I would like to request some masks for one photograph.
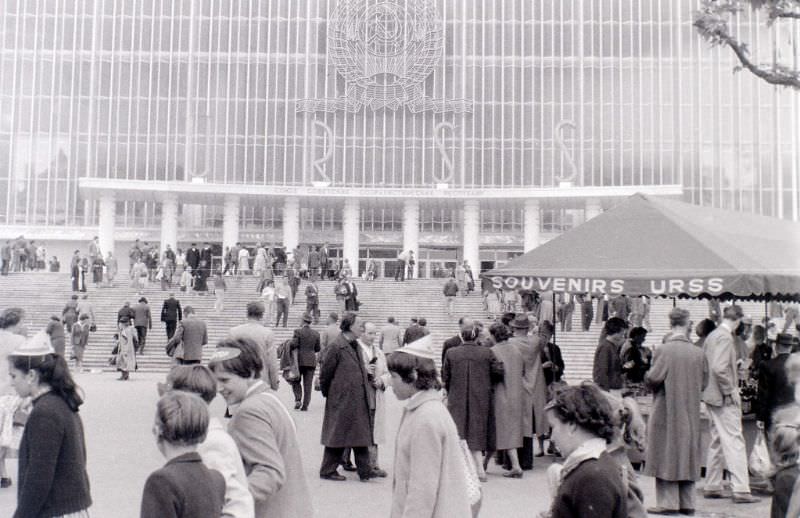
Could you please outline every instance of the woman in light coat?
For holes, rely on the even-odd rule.
[[[249,265],[250,256],[249,249],[242,247],[238,254],[238,269],[237,271],[239,275],[243,275],[247,273],[250,269],[250,263]]]
[[[136,351],[138,344],[137,335],[130,323],[129,317],[123,317],[119,322],[119,329],[117,343],[116,368],[121,372],[120,380],[128,380],[130,371],[136,369]]]
[[[261,277],[267,269],[268,266],[267,261],[267,257],[266,250],[259,244],[257,248],[253,268],[253,275],[256,276]]]
[[[506,452],[512,469],[502,475],[505,477],[512,478],[521,478],[523,472],[520,466],[517,449],[523,447],[524,427],[523,407],[526,400],[523,384],[524,368],[525,364],[521,353],[514,343],[507,341],[513,334],[503,323],[495,323],[490,327],[490,332],[496,343],[491,349],[495,355],[503,364],[503,380],[494,385],[493,398],[493,410],[495,429],[493,449]],[[491,456],[487,455],[485,463]]]
[[[407,401],[399,427],[396,442],[391,518],[431,517],[435,518],[468,517],[472,515],[469,500],[465,461],[460,446],[458,432],[449,412],[443,403],[434,360],[436,356],[432,348],[413,343],[394,352],[387,360],[393,391],[399,400]]]

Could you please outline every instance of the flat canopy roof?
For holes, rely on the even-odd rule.
[[[243,201],[261,201],[265,198],[293,196],[324,199],[338,198],[343,199],[350,198],[400,200],[412,198],[423,200],[520,200],[531,199],[554,200],[572,200],[583,198],[626,198],[637,192],[657,196],[681,196],[684,190],[680,184],[641,186],[585,187],[571,186],[540,188],[479,188],[473,189],[451,188],[400,188],[300,186],[226,184],[197,182],[110,179],[85,177],[79,179],[79,187],[83,195],[89,198],[98,199],[112,194],[124,200],[139,201],[159,201],[176,196],[181,202],[214,205],[223,205],[226,196],[237,196]]]

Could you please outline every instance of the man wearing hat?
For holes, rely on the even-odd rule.
[[[519,314],[510,323],[514,336],[508,340],[519,350],[523,358],[524,365],[523,386],[525,393],[523,418],[524,422],[524,429],[523,446],[518,453],[520,466],[525,470],[533,468],[533,434],[543,437],[547,433],[549,428],[545,415],[545,406],[547,402],[547,386],[541,360],[542,350],[549,339],[549,335],[541,336],[528,336],[530,322],[526,314]],[[552,328],[552,324],[548,322],[549,326],[543,326],[548,330]]]
[[[297,381],[291,382],[295,400],[295,409],[307,411],[310,402],[314,377],[317,361],[317,354],[320,350],[320,334],[309,326],[313,319],[308,313],[303,313],[301,328],[295,329],[291,341],[291,349],[297,351],[297,359],[300,377]]]
[[[762,363],[759,370],[758,385],[758,404],[757,419],[760,427],[769,432],[771,425],[771,421],[774,410],[784,405],[795,403],[795,387],[788,377],[786,363],[790,357],[793,345],[793,337],[787,333],[779,333],[775,343],[777,356]]]

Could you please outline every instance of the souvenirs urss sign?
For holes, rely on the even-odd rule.
[[[347,84],[345,96],[332,99],[308,99],[298,101],[296,110],[310,112],[333,112],[341,110],[354,113],[367,105],[374,110],[385,108],[396,110],[403,106],[415,113],[426,111],[463,113],[471,110],[471,103],[463,100],[437,100],[426,97],[422,84],[441,60],[444,44],[442,24],[433,0],[339,0],[328,22],[328,56]]]

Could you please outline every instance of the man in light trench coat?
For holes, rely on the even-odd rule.
[[[669,315],[671,331],[666,340],[656,351],[653,365],[645,376],[645,381],[654,390],[654,403],[648,426],[648,439],[645,469],[647,475],[655,477],[656,507],[647,508],[650,514],[668,514],[687,513],[695,510],[695,481],[699,478],[702,459],[700,449],[700,399],[705,383],[704,355],[701,349],[693,345],[688,338],[692,328],[689,311],[681,308],[674,308]]]

